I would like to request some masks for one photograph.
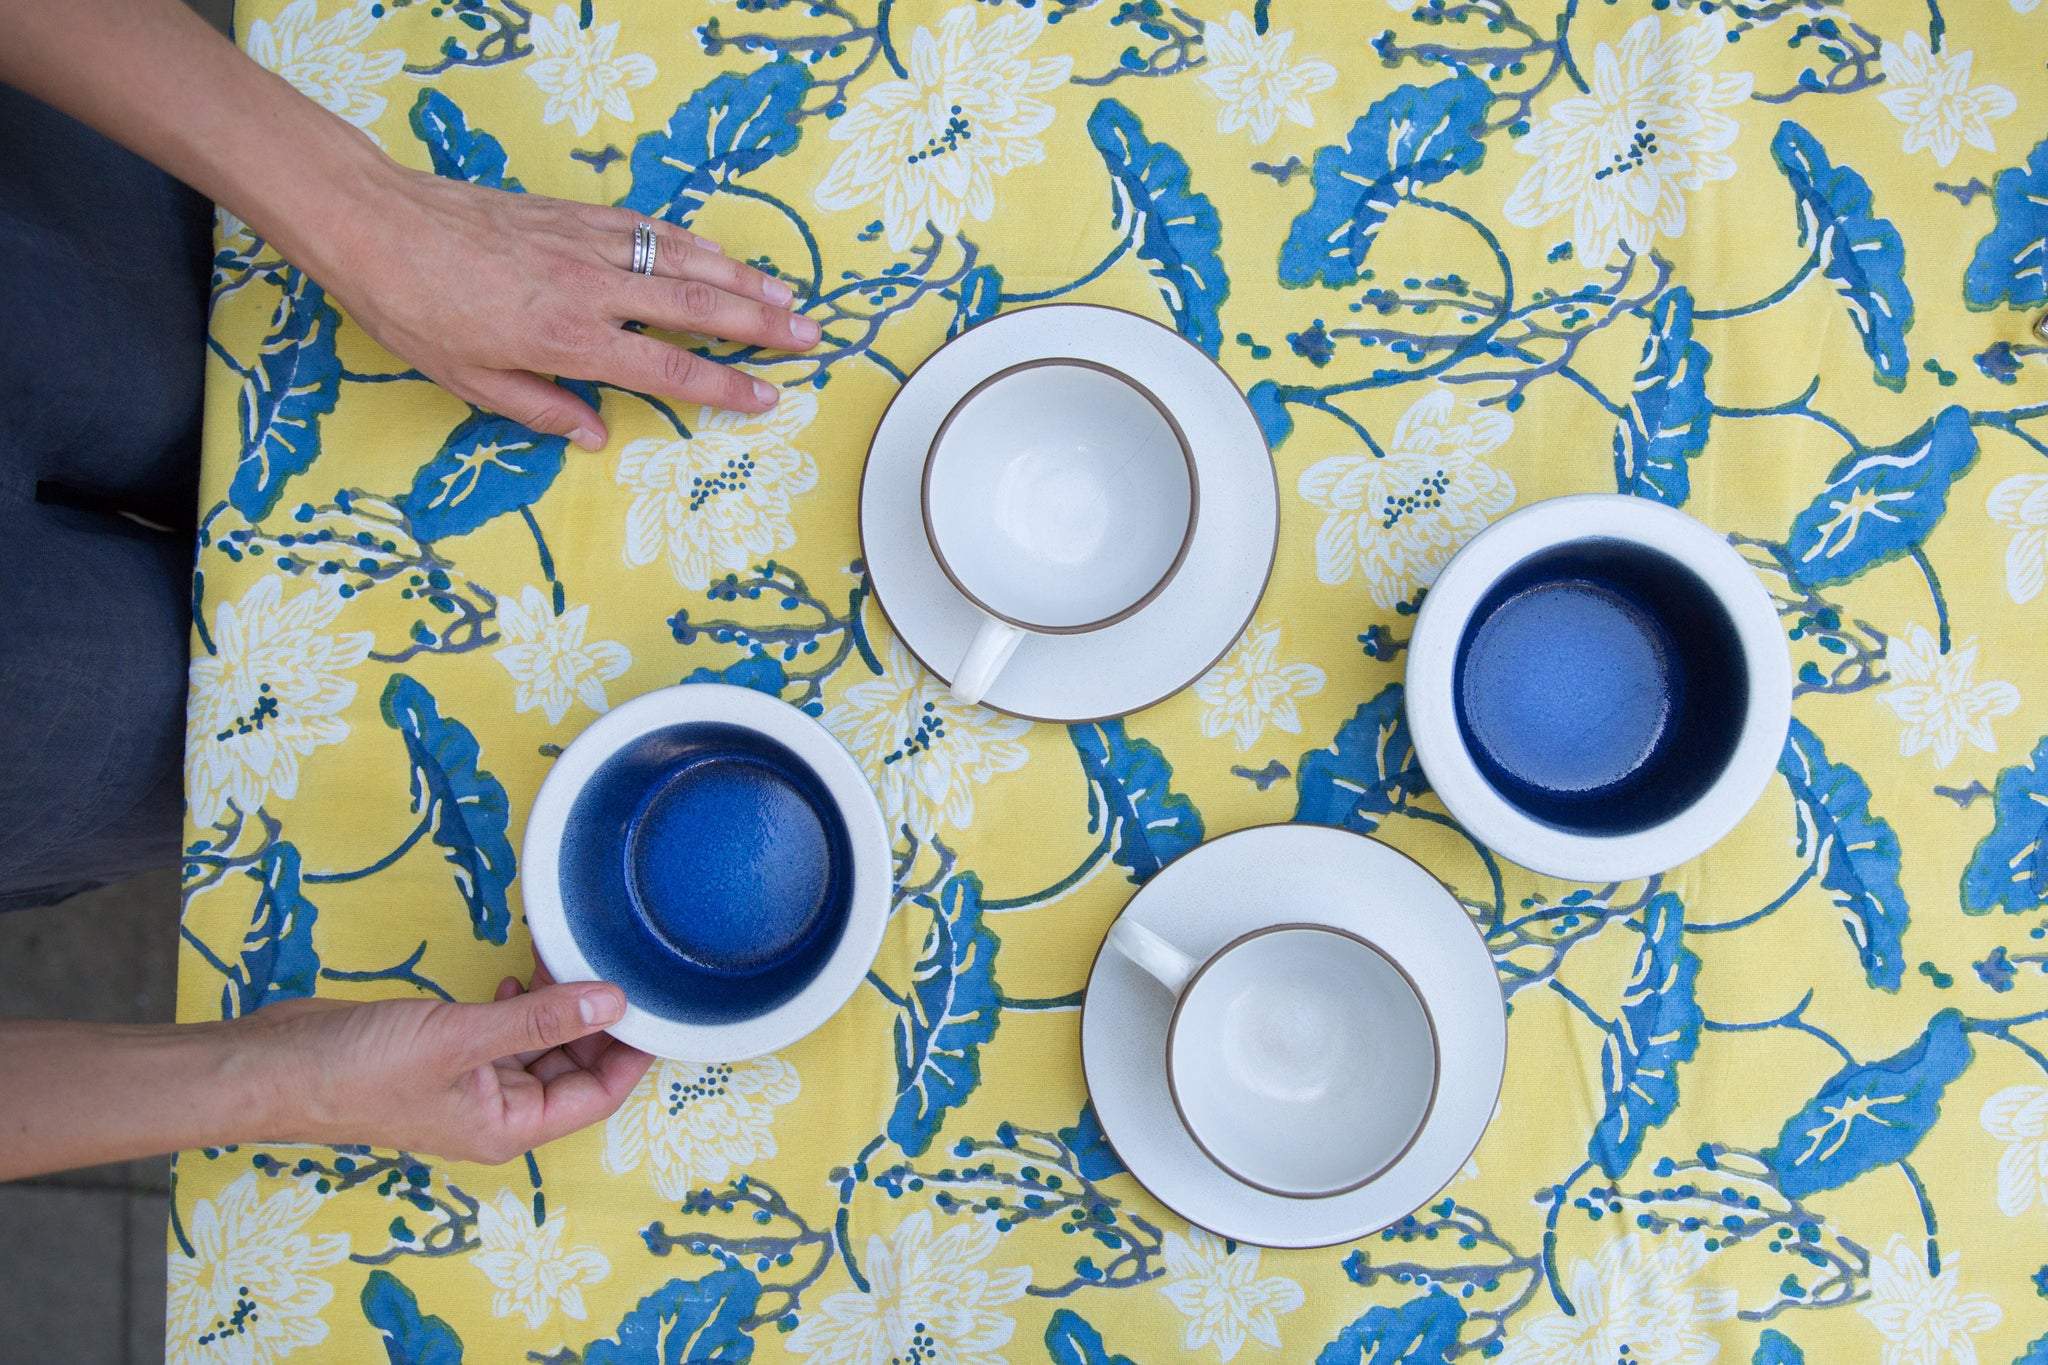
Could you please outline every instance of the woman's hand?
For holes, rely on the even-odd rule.
[[[522,1153],[610,1116],[651,1064],[649,1056],[600,1032],[622,1014],[625,998],[616,986],[600,983],[555,984],[537,964],[530,991],[507,976],[491,1005],[399,1000],[360,1004],[320,999],[277,1002],[246,1019],[249,1046],[263,1050],[285,1087],[272,1138],[333,1144],[364,1144],[487,1164],[510,1162]]]
[[[805,351],[819,342],[819,324],[792,311],[789,286],[723,255],[719,247],[667,223],[653,223],[658,242],[653,276],[630,271],[635,225],[645,219],[625,210],[494,190],[406,169],[386,160],[349,221],[327,233],[303,232],[307,269],[373,338],[460,398],[594,450],[606,443],[606,428],[594,409],[541,374],[597,381],[670,399],[756,413],[775,405],[774,386],[667,342],[622,328],[629,321],[782,351]]]

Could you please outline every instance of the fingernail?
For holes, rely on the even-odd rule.
[[[595,433],[585,428],[577,428],[570,434],[572,441],[580,447],[588,451],[596,451],[601,449],[604,443]]]
[[[819,340],[821,333],[820,325],[813,319],[801,316],[791,316],[791,330],[797,341],[806,346],[813,345]]]
[[[622,1014],[622,1005],[618,995],[608,991],[594,991],[582,995],[578,1001],[579,1014],[584,1024],[594,1026],[607,1025],[617,1020]]]
[[[695,239],[698,246],[705,251],[715,254],[723,254],[723,246],[717,242],[698,235]]]
[[[757,399],[761,403],[771,405],[775,404],[779,396],[777,388],[764,381],[754,380],[754,392]]]
[[[763,283],[762,292],[767,301],[778,306],[785,306],[794,298],[793,290],[787,285],[778,280],[768,279]]]

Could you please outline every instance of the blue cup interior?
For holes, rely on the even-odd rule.
[[[598,977],[618,983],[635,1006],[672,1021],[710,1025],[732,1023],[766,1013],[799,994],[832,956],[846,928],[854,879],[850,841],[840,811],[816,773],[789,749],[750,729],[727,724],[695,723],[667,727],[638,737],[598,766],[571,806],[559,856],[561,901],[571,934]]]
[[[1637,542],[1590,537],[1541,551],[1511,568],[1477,605],[1460,637],[1453,676],[1456,716],[1463,740],[1480,773],[1499,795],[1532,819],[1574,834],[1611,837],[1649,829],[1681,813],[1703,795],[1724,771],[1737,746],[1749,703],[1743,648],[1729,613],[1706,583],[1676,559]]]

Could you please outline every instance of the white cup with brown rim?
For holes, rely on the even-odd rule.
[[[1275,925],[1245,934],[1200,962],[1126,914],[1113,925],[1106,944],[1152,976],[1176,998],[1165,1044],[1168,1087],[1181,1122],[1200,1150],[1235,1179],[1272,1194],[1317,1199],[1356,1190],[1393,1166],[1417,1139],[1435,1102],[1440,1066],[1435,1026],[1421,994],[1401,967],[1364,938],[1333,926],[1303,923]]]
[[[1199,516],[1199,483],[1185,436],[1170,413],[1147,389],[1109,367],[1076,359],[1041,359],[1001,370],[971,389],[942,421],[929,448],[921,481],[924,528],[940,570],[985,619],[950,681],[953,695],[963,703],[977,703],[1027,635],[1082,634],[1118,624],[1151,602],[1180,570]]]

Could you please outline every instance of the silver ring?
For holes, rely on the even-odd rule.
[[[632,271],[644,275],[654,275],[659,240],[650,222],[643,221],[636,224],[635,231]]]

